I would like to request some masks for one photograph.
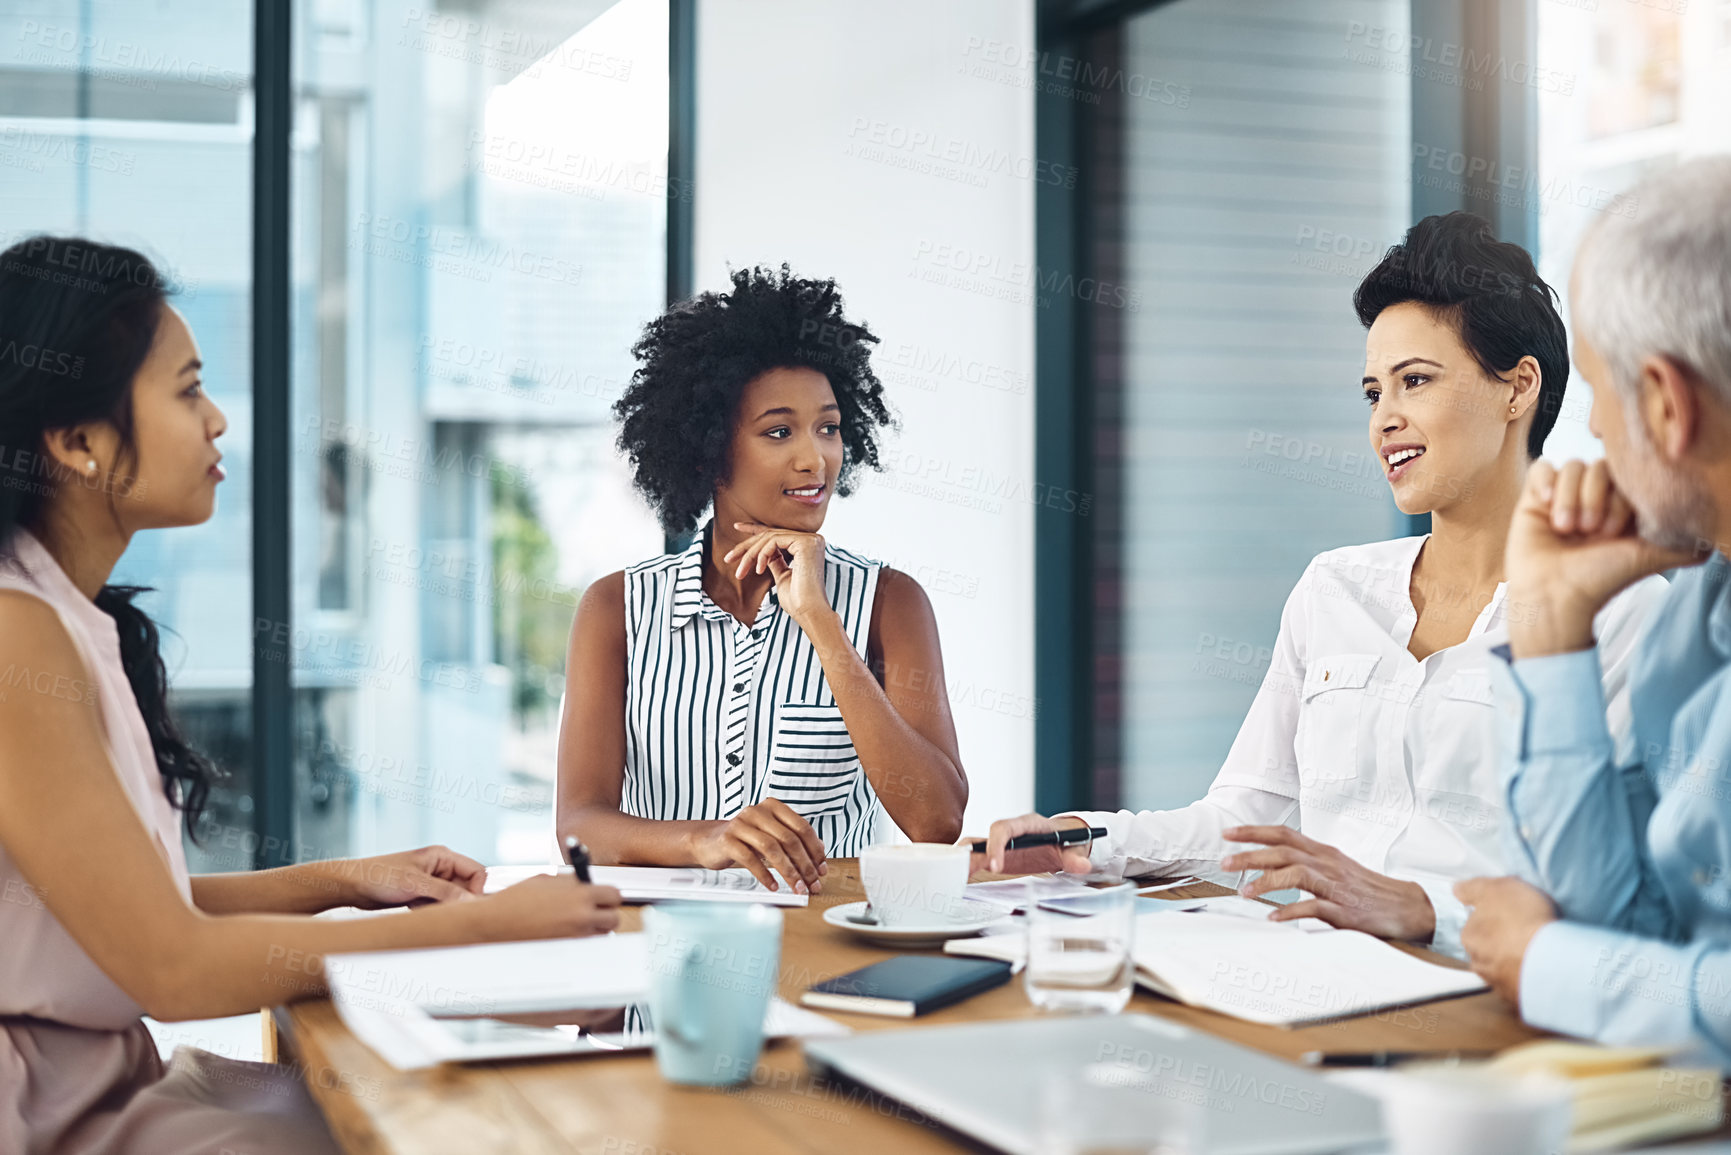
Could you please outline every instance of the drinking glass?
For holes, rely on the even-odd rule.
[[[1134,883],[1122,883],[1063,900],[1063,913],[1036,905],[1027,912],[1028,948],[1024,979],[1030,1001],[1045,1010],[1118,1012],[1127,1004],[1133,987],[1134,965],[1132,956],[1136,889]]]

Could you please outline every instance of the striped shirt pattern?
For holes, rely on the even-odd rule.
[[[721,820],[773,796],[810,821],[830,857],[851,857],[870,842],[880,804],[866,776],[813,646],[770,591],[750,626],[718,607],[702,589],[703,558],[709,539],[708,526],[689,548],[626,569],[626,761],[620,808],[630,815],[661,820]],[[828,544],[824,586],[853,646],[865,656],[880,564]]]

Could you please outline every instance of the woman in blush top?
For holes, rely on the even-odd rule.
[[[180,1047],[166,1068],[141,1016],[177,1021],[240,1014],[325,990],[303,961],[330,953],[591,934],[614,927],[618,892],[548,876],[483,897],[484,869],[444,847],[239,874],[189,875],[179,827],[194,830],[215,773],[174,725],[154,623],[131,602],[138,590],[107,583],[134,532],[207,521],[223,476],[217,444],[227,421],[203,389],[198,348],[152,265],[137,252],[72,238],[31,237],[0,254],[0,844],[0,1153],[139,1155],[314,1153],[337,1150],[316,1108],[293,1072]],[[315,920],[305,916],[336,906],[381,908],[419,902],[420,908],[385,919]]]

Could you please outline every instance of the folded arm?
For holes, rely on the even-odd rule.
[[[1550,895],[1564,918],[1668,939],[1677,933],[1676,923],[1646,851],[1646,827],[1656,801],[1652,785],[1642,765],[1617,766],[1596,648],[1524,659],[1508,667],[1508,693],[1515,707],[1505,739],[1505,756],[1513,767],[1507,783],[1509,862],[1522,877]]]
[[[1520,1006],[1523,1019],[1537,1027],[1617,1045],[1682,1046],[1697,1041],[1706,1045],[1714,1062],[1731,1068],[1731,945],[1701,940],[1690,943],[1665,942],[1605,927],[1558,920],[1540,929],[1528,946],[1520,977]]]

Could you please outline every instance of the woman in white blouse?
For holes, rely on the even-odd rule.
[[[1358,287],[1353,303],[1368,331],[1363,389],[1370,411],[1368,434],[1401,511],[1432,514],[1431,534],[1327,551],[1312,560],[1285,604],[1269,670],[1210,791],[1194,804],[1170,811],[1030,815],[993,823],[980,865],[999,870],[1065,869],[1130,874],[1261,870],[1244,894],[1299,888],[1310,896],[1276,911],[1276,920],[1308,917],[1456,952],[1465,912],[1450,890],[1457,879],[1500,874],[1499,706],[1487,671],[1514,615],[1530,611],[1506,601],[1503,579],[1503,546],[1527,466],[1537,457],[1560,409],[1568,371],[1565,333],[1550,290],[1520,247],[1496,241],[1482,218],[1457,212],[1419,221]],[[1656,576],[1615,598],[1596,620],[1612,731],[1627,740],[1627,662],[1642,621],[1665,585]],[[1003,851],[1010,836],[1078,824],[1105,826],[1110,835],[1076,852]]]

